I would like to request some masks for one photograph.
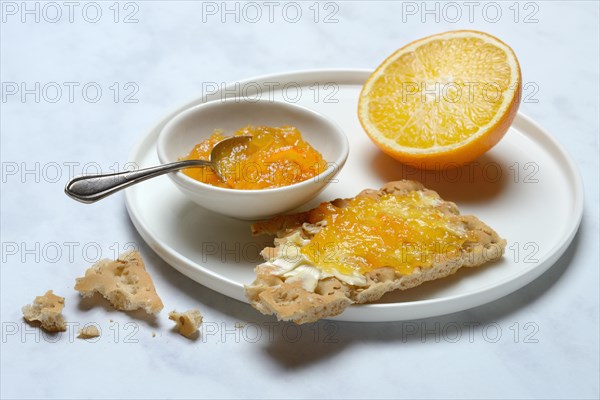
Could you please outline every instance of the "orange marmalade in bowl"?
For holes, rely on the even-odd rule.
[[[322,155],[303,139],[298,129],[290,126],[277,127],[259,126],[254,127],[248,126],[237,131],[233,136],[252,136],[251,141],[236,146],[228,159],[224,160],[226,180],[221,180],[210,167],[203,167],[183,169],[183,173],[198,181],[220,187],[244,190],[265,189],[281,187],[304,181],[314,177],[326,170],[327,164]],[[216,130],[211,136],[198,144],[181,160],[196,159],[208,160],[212,149],[219,142],[229,137],[223,135],[221,131]]]

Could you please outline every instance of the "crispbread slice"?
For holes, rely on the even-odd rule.
[[[61,314],[64,307],[64,297],[55,295],[52,290],[48,290],[43,296],[37,296],[34,300],[33,304],[24,306],[22,309],[23,315],[26,320],[30,322],[39,322],[42,328],[50,332],[58,332],[66,330],[66,323],[62,314]]]
[[[117,260],[104,259],[91,266],[85,273],[84,277],[76,279],[75,289],[84,297],[92,297],[96,291],[107,299],[115,309],[129,311],[141,308],[150,314],[156,314],[163,308],[163,304],[157,293],[153,282],[145,267],[140,253],[134,250],[121,254]]]
[[[281,274],[275,274],[275,268],[267,263],[255,267],[256,279],[252,284],[245,287],[245,292],[253,307],[266,315],[275,314],[279,320],[293,321],[299,324],[311,322],[340,314],[350,305],[371,302],[379,299],[387,292],[398,289],[404,290],[418,286],[424,282],[438,279],[454,274],[460,267],[475,267],[502,257],[506,243],[495,231],[474,216],[462,216],[454,203],[442,200],[436,192],[427,189],[418,182],[405,180],[388,183],[378,190],[365,189],[357,196],[367,196],[378,199],[385,194],[403,195],[413,191],[422,191],[425,195],[434,197],[438,200],[434,206],[446,216],[454,216],[474,240],[468,241],[463,244],[458,256],[451,257],[436,256],[431,267],[415,268],[410,274],[402,275],[391,266],[376,269],[364,274],[366,284],[359,286],[351,285],[333,276],[318,280],[314,291],[306,290],[301,281],[296,280],[288,282]],[[309,220],[311,211],[301,213],[281,216],[255,223],[252,227],[253,234],[272,234],[277,236],[274,247],[265,248],[262,253],[263,257],[268,260],[278,253],[280,247],[291,243],[292,238],[311,239],[320,229],[319,222]],[[349,199],[337,199],[330,203],[337,207],[345,207]]]

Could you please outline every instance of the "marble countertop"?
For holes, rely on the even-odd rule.
[[[598,191],[599,29],[598,2],[319,2],[195,2],[191,1],[71,2],[3,1],[0,34],[2,96],[1,107],[1,316],[2,324],[0,397],[5,398],[327,398],[599,398],[599,236]],[[580,230],[562,258],[537,280],[503,299],[459,313],[415,321],[364,324],[326,321],[300,328],[259,315],[251,307],[202,287],[165,264],[142,240],[128,218],[121,193],[92,206],[77,205],[63,194],[63,185],[72,174],[119,169],[138,140],[162,117],[212,86],[259,75],[293,70],[327,68],[373,68],[396,48],[418,37],[453,29],[480,29],[498,36],[515,48],[527,86],[520,110],[548,128],[576,162],[585,185],[585,210]],[[139,247],[168,309],[200,308],[205,316],[204,333],[194,342],[174,333],[164,311],[157,321],[148,321],[142,314],[114,312],[104,303],[94,306],[81,301],[72,288],[74,280],[94,259],[111,257],[133,245]],[[76,326],[55,337],[24,324],[19,308],[50,288],[67,299],[65,314],[70,321],[95,322],[104,334],[95,341],[75,339]],[[490,326],[503,332],[496,341],[485,335]],[[460,326],[462,336],[447,335],[447,326]]]

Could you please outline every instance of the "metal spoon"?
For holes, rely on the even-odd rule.
[[[231,153],[235,146],[246,143],[251,139],[251,136],[236,136],[234,137],[225,139],[217,143],[210,153],[209,160],[185,160],[143,169],[135,171],[130,171],[108,174],[87,175],[75,177],[68,182],[65,188],[65,193],[72,198],[83,203],[93,203],[127,187],[140,182],[166,173],[188,168],[208,166],[212,168],[220,179],[225,180],[225,172],[221,168],[221,161],[228,157]]]

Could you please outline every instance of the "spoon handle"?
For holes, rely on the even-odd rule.
[[[138,170],[107,174],[86,175],[75,177],[68,182],[65,188],[65,193],[72,198],[83,203],[92,203],[134,184],[166,173],[176,171],[185,168],[193,167],[210,166],[212,165],[209,161],[199,160],[186,160]]]

